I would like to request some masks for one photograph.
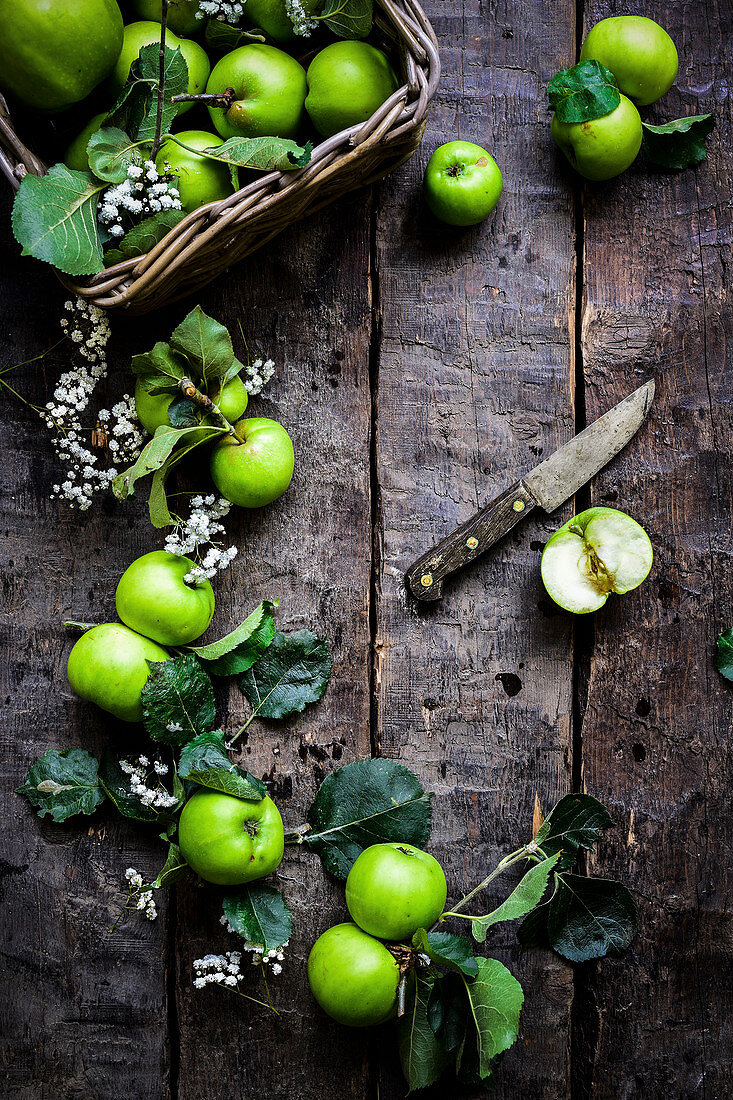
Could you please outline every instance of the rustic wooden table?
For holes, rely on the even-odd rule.
[[[733,619],[730,344],[731,64],[733,9],[725,0],[651,2],[643,10],[666,25],[681,50],[678,85],[651,114],[656,120],[716,109],[718,122],[707,163],[677,176],[652,173],[641,164],[606,186],[584,186],[569,172],[550,140],[545,91],[549,76],[572,61],[584,27],[635,6],[597,0],[428,0],[441,45],[444,74],[422,151],[380,186],[354,194],[283,235],[199,296],[204,309],[233,326],[241,319],[251,350],[276,359],[278,376],[258,408],[283,420],[294,436],[298,461],[293,489],[263,514],[231,516],[241,555],[218,587],[218,627],[229,626],[263,597],[281,596],[280,622],[290,628],[316,624],[331,640],[337,664],[325,701],[285,727],[252,726],[243,759],[271,783],[289,825],[299,822],[317,784],[334,765],[375,753],[404,761],[436,792],[432,849],[445,865],[454,895],[473,884],[530,821],[535,791],[547,808],[564,792],[585,788],[609,804],[617,825],[588,867],[628,882],[640,902],[640,935],[627,957],[573,969],[546,952],[519,953],[511,925],[494,946],[527,989],[521,1037],[500,1068],[498,1096],[518,1098],[727,1097],[733,1091],[730,1007],[730,733],[733,691],[712,668],[716,632]],[[405,1095],[396,1056],[382,1033],[348,1033],[313,1010],[303,963],[315,935],[344,914],[343,892],[304,854],[289,852],[278,876],[296,910],[297,930],[275,995],[282,1014],[276,1023],[236,997],[191,989],[192,958],[232,946],[195,888],[177,888],[154,924],[132,918],[109,936],[125,867],[157,868],[158,845],[140,829],[100,812],[87,827],[41,822],[13,791],[33,759],[49,747],[128,745],[131,733],[73,697],[66,683],[64,617],[112,617],[115,580],[133,557],[157,545],[142,508],[108,503],[82,516],[48,501],[55,470],[49,443],[30,410],[4,402],[2,647],[3,957],[0,1015],[5,1038],[2,1094],[27,1100],[259,1097],[295,1100],[387,1100]],[[560,517],[533,516],[430,608],[406,599],[401,574],[412,558],[585,424],[650,376],[658,391],[648,426],[576,503],[616,504],[647,524],[657,553],[652,575],[639,591],[576,623],[547,601],[539,581],[539,551]],[[504,170],[505,197],[485,225],[463,232],[436,224],[421,203],[420,178],[431,147],[458,135],[489,146]],[[55,341],[63,293],[48,270],[16,254],[2,197],[2,363],[27,359]],[[181,319],[184,304],[152,319],[116,321],[110,394],[126,388],[128,358]],[[57,369],[44,360],[15,375],[23,392],[45,402]],[[222,704],[232,725],[245,710],[235,692]]]

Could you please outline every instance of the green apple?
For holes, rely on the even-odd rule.
[[[161,25],[152,21],[140,21],[125,26],[123,45],[112,74],[111,83],[115,91],[120,91],[127,81],[132,63],[136,60],[143,46],[160,42]],[[166,46],[174,50],[180,49],[188,68],[189,79],[188,84],[188,94],[198,94],[204,91],[210,72],[210,64],[206,54],[200,45],[188,39],[182,39],[170,31],[166,30]],[[194,106],[193,102],[178,104],[178,115],[183,114]]]
[[[366,42],[345,40],[333,43],[319,52],[310,64],[307,71],[308,93],[305,103],[306,109],[317,131],[325,138],[370,118],[380,105],[397,90],[399,83],[394,70],[385,53]]]
[[[185,804],[179,820],[178,842],[184,859],[201,878],[214,884],[230,886],[245,884],[269,874],[279,866],[284,853],[284,833],[282,819],[274,802],[268,796],[259,801],[246,801],[215,791],[199,790]]]
[[[292,442],[286,430],[275,420],[264,418],[250,418],[237,422],[235,429],[239,442],[228,436],[215,443],[211,454],[210,469],[212,478],[219,492],[232,503],[249,508],[259,508],[274,501],[286,491],[291,482],[294,466],[294,452]]]
[[[640,106],[649,105],[665,94],[673,84],[678,70],[678,54],[674,43],[666,31],[654,21],[642,16],[633,15],[605,18],[595,25],[586,37],[581,50],[580,61],[597,60],[613,73],[622,92]]]
[[[549,539],[543,552],[541,563],[542,580],[549,595],[558,605],[569,611],[580,614],[596,611],[605,604],[610,593],[624,594],[638,587],[648,575],[653,561],[652,545],[644,529],[627,514],[615,509],[596,507],[584,511],[567,522]]]
[[[400,970],[395,958],[384,945],[352,923],[342,923],[327,930],[318,938],[309,955],[307,969],[309,984],[316,1001],[329,1016],[341,1024],[357,1027],[379,1024],[390,1018],[395,1011],[397,990],[400,980]]]
[[[46,111],[58,111],[83,99],[111,72],[117,60],[123,41],[122,17],[116,0],[0,0],[0,87],[10,92],[27,105]]]
[[[272,40],[278,42],[292,42],[297,40],[292,21],[288,14],[286,0],[246,0],[244,15],[251,25],[260,29]],[[311,17],[319,14],[324,5],[325,0],[301,0],[301,6],[306,16]]]
[[[381,939],[408,942],[419,928],[430,929],[444,910],[447,893],[446,878],[440,865],[434,857],[410,844],[392,842],[372,845],[364,850],[355,861],[348,875],[346,886],[346,903],[350,914],[355,923],[366,932]]]
[[[639,114],[633,103],[626,96],[621,95],[620,103],[612,112],[595,119],[580,123],[563,123],[554,114],[550,125],[553,139],[575,169],[585,178],[596,181],[608,180],[625,171],[633,162],[638,154],[642,141],[642,126]]]
[[[142,720],[141,692],[151,672],[147,661],[162,662],[168,659],[169,653],[153,641],[118,623],[107,623],[93,627],[81,636],[74,645],[68,659],[67,674],[70,685],[77,694],[124,721],[137,722]]]
[[[106,112],[102,112],[93,116],[86,125],[68,146],[63,159],[64,163],[72,170],[83,171],[89,171],[89,161],[87,151],[87,146],[92,135],[100,129],[106,117]]]
[[[138,379],[134,393],[137,417],[148,433],[154,435],[157,427],[170,424],[168,409],[175,395],[166,394],[150,395]],[[244,413],[248,403],[248,393],[239,375],[225,384],[223,390],[214,392],[211,396],[227,420],[234,424]],[[214,424],[212,419],[204,416],[201,423]],[[188,437],[187,442],[192,442],[194,438]]]
[[[234,189],[229,168],[226,164],[185,149],[169,138],[163,144],[156,159],[156,166],[161,173],[168,170],[178,178],[178,188],[183,209],[188,212],[208,203],[218,201],[232,194]],[[220,136],[198,130],[178,132],[175,137],[188,146],[198,150],[210,149],[224,144]]]
[[[473,225],[483,221],[495,207],[502,193],[503,183],[500,169],[489,153],[477,144],[457,140],[439,146],[433,153],[426,168],[424,179],[424,193],[427,204],[432,213],[441,220],[451,225],[464,226]]]
[[[194,36],[205,27],[206,18],[196,18],[199,7],[199,0],[169,0],[167,19],[167,28],[178,35],[189,36]],[[141,20],[161,22],[162,14],[162,0],[133,0],[133,8]]]
[[[305,70],[293,57],[273,46],[254,42],[234,50],[224,56],[213,68],[207,87],[207,93],[220,93],[232,88],[236,98],[229,109],[208,107],[215,128],[223,138],[240,137],[277,136],[289,139],[296,134],[301,125],[307,88]]]
[[[187,583],[184,578],[195,564],[190,558],[159,550],[144,555],[132,562],[120,579],[116,591],[116,611],[122,622],[135,631],[164,645],[179,646],[193,642],[207,629],[213,616],[215,603],[213,590],[208,580],[194,584]]]

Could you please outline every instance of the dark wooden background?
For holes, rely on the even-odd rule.
[[[606,185],[582,185],[551,144],[544,88],[555,70],[573,62],[584,30],[603,16],[639,10],[620,2],[557,0],[429,0],[445,70],[422,150],[382,185],[350,196],[278,238],[199,296],[204,308],[233,327],[241,320],[252,351],[276,359],[278,376],[256,408],[283,421],[294,436],[298,464],[291,492],[264,513],[229,518],[241,554],[217,587],[216,630],[222,632],[263,598],[281,596],[280,623],[325,630],[335,653],[335,672],[325,701],[285,727],[253,725],[244,751],[247,767],[270,780],[288,826],[300,822],[316,786],[331,767],[373,753],[404,761],[436,795],[432,849],[445,866],[454,897],[476,882],[530,825],[535,791],[546,808],[567,791],[584,788],[609,803],[616,825],[589,867],[628,882],[640,902],[640,935],[627,957],[573,969],[548,953],[519,953],[510,927],[490,944],[526,987],[521,1036],[499,1070],[497,1095],[506,1099],[721,1098],[731,1096],[730,735],[733,692],[711,665],[715,635],[733,620],[730,339],[732,4],[652,0],[643,10],[668,28],[681,53],[677,86],[649,114],[656,121],[715,109],[718,121],[707,163],[677,176],[652,173],[641,163]],[[3,401],[2,521],[2,917],[2,1095],[26,1100],[259,1097],[283,1100],[394,1100],[406,1093],[388,1032],[347,1032],[313,1010],[303,965],[316,934],[345,915],[343,893],[304,852],[289,851],[277,877],[296,912],[296,928],[283,975],[273,982],[279,1021],[223,991],[191,989],[193,958],[234,946],[199,890],[178,888],[153,924],[132,917],[110,936],[127,865],[154,873],[161,857],[154,838],[107,813],[61,827],[38,819],[13,791],[31,762],[50,746],[131,747],[135,734],[76,699],[66,684],[64,617],[113,617],[116,579],[132,558],[159,545],[141,507],[105,504],[82,516],[48,500],[56,469],[47,438],[30,411]],[[561,517],[533,517],[432,607],[418,608],[406,598],[401,575],[411,560],[488,498],[644,380],[654,375],[658,393],[648,426],[576,502],[617,504],[646,524],[655,546],[655,566],[643,587],[588,619],[573,620],[547,601],[539,580],[539,552]],[[420,177],[432,147],[457,135],[488,146],[504,170],[505,196],[486,224],[463,231],[437,225],[421,203]],[[47,269],[16,254],[3,193],[1,289],[3,364],[30,358],[55,341],[64,294]],[[116,319],[109,395],[129,387],[128,357],[168,331],[186,310],[182,304],[151,320]],[[14,376],[28,397],[45,402],[60,367],[51,357]],[[221,706],[230,725],[245,712],[235,692]],[[459,1095],[448,1083],[435,1096]]]

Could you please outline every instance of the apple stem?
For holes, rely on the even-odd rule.
[[[305,823],[295,828],[286,832],[284,838],[286,844],[302,844],[305,836],[313,829],[309,824]]]
[[[216,403],[207,395],[200,391],[189,377],[185,376],[180,379],[179,386],[182,393],[218,421],[222,428],[241,445],[241,441],[237,436],[233,426],[226,418]]]
[[[62,625],[68,630],[77,633],[82,634],[93,628],[97,624],[72,620],[65,620]]]
[[[155,161],[162,143],[162,119],[165,90],[165,43],[169,0],[161,0],[161,26],[159,60],[159,79],[157,93],[157,102],[155,134],[150,156],[151,161]]]
[[[407,975],[403,974],[400,980],[397,991],[397,1017],[400,1018],[405,1015],[406,1007],[406,997]]]
[[[228,88],[220,93],[183,93],[172,97],[172,102],[176,103],[181,102],[198,102],[225,110],[229,109],[234,101],[235,95],[233,88]]]
[[[451,910],[443,913],[439,919],[439,922],[451,916],[460,915],[459,911],[465,908],[468,903],[478,894],[484,890],[496,877],[513,864],[525,858],[533,858],[534,854],[527,846],[523,847],[503,858],[497,866],[485,879],[453,906]]]

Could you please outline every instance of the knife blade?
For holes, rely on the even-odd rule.
[[[612,459],[630,441],[647,418],[654,397],[655,381],[650,381],[636,390],[569,441],[416,561],[405,573],[407,585],[413,596],[422,601],[434,601],[441,597],[445,579],[484,553],[536,507],[551,513],[568,500]]]

